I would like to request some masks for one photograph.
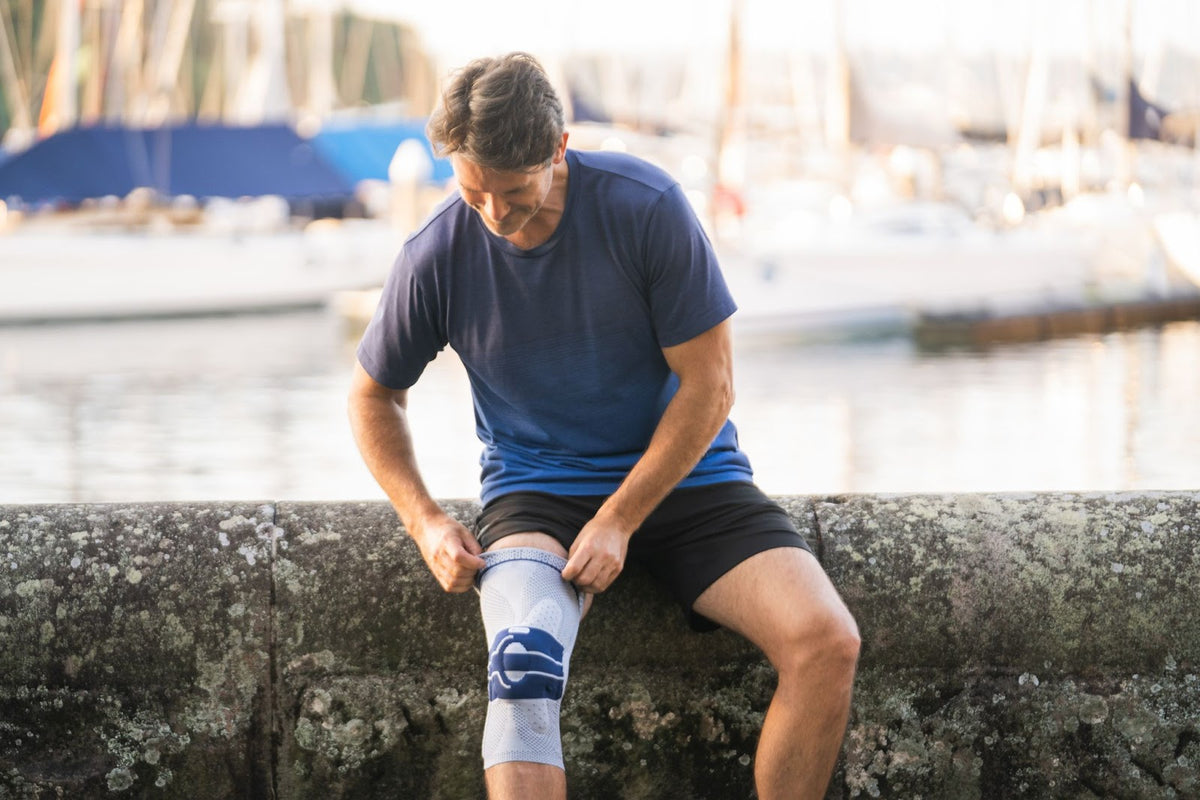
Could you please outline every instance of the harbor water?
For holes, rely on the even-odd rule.
[[[762,487],[770,493],[805,493],[1193,489],[1200,483],[1200,322],[1181,322],[1153,328],[975,350],[923,351],[908,337],[799,343],[758,338],[737,341],[735,422]],[[0,502],[380,499],[383,495],[361,463],[348,429],[344,402],[357,334],[331,311],[218,318],[0,327]],[[468,386],[461,366],[448,351],[431,365],[409,398],[418,454],[427,482],[437,497],[473,497],[477,491],[478,453]]]

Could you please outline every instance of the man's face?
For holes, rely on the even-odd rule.
[[[533,171],[498,171],[481,167],[457,155],[451,155],[451,162],[463,200],[476,211],[489,230],[498,235],[507,237],[516,234],[540,211],[550,191],[553,178],[553,164]]]

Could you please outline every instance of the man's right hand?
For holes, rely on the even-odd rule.
[[[463,593],[473,586],[476,573],[486,565],[480,556],[482,549],[475,537],[462,525],[448,515],[429,521],[410,532],[431,572],[445,591],[451,593]]]

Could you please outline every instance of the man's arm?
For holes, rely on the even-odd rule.
[[[444,511],[429,494],[417,467],[407,420],[407,391],[390,389],[378,383],[360,365],[356,363],[348,403],[348,411],[353,435],[365,463],[386,494],[438,582],[449,592],[464,592],[472,586],[475,574],[483,565],[480,546],[474,536]]]
[[[709,330],[679,345],[662,349],[668,364],[679,380],[679,388],[665,410],[646,450],[618,489],[610,496],[576,538],[562,576],[586,592],[603,592],[622,571],[629,538],[667,494],[695,467],[725,423],[733,403],[732,346],[729,319]]]

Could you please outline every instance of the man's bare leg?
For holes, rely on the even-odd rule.
[[[566,800],[566,785],[565,772],[555,766],[524,761],[513,761],[496,764],[484,772],[489,800]],[[492,551],[513,547],[534,547],[567,558],[567,552],[557,540],[547,534],[537,533],[519,533],[504,537],[488,549]],[[591,599],[590,595],[585,601],[584,614],[590,605]]]
[[[764,722],[756,754],[755,777],[759,800],[817,800],[824,797],[844,737],[860,641],[857,626],[814,556],[798,548],[780,548],[762,552],[735,567],[706,590],[693,606],[697,612],[742,635],[761,648],[779,674],[778,684]]]
[[[485,771],[485,781],[489,800],[531,800],[543,798],[550,800],[566,800],[566,785],[565,772],[557,767],[538,763],[514,761],[498,764]]]

